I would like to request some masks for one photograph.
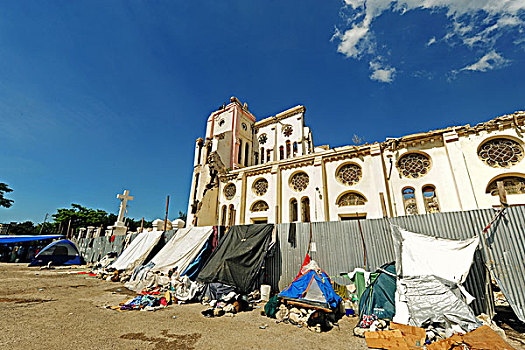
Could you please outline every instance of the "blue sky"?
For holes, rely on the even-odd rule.
[[[260,119],[301,103],[307,107],[306,121],[313,131],[315,144],[350,145],[354,133],[371,142],[453,125],[473,124],[525,108],[525,35],[525,0],[435,0],[257,1],[101,1],[13,1],[0,3],[0,180],[15,189],[8,197],[16,201],[11,209],[0,208],[0,222],[29,220],[42,221],[45,214],[75,203],[112,212],[119,210],[116,194],[127,188],[136,199],[130,203],[129,216],[153,219],[163,216],[166,195],[171,195],[170,217],[186,209],[192,169],[194,139],[203,135],[207,116],[234,94]]]

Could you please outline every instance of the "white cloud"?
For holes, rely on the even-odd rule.
[[[434,37],[433,37],[430,39],[429,40],[426,44],[427,47],[432,45],[437,42],[435,35]]]
[[[385,66],[382,62],[378,61],[373,61],[368,64],[372,72],[370,76],[370,79],[381,82],[386,83],[390,83],[394,80],[396,73],[396,69],[387,65]]]
[[[462,71],[475,71],[484,72],[495,69],[500,68],[508,64],[511,61],[506,59],[496,52],[497,51],[492,50],[483,56],[476,62],[470,65],[468,65],[460,69]]]
[[[442,40],[452,45],[461,44],[477,50],[481,49],[490,54],[495,48],[497,41],[505,31],[515,29],[522,31],[525,27],[525,0],[345,0],[343,11],[347,20],[346,28],[337,29],[332,39],[339,40],[338,51],[348,57],[355,59],[360,59],[366,56],[371,63],[378,54],[377,49],[384,46],[376,42],[373,27],[374,20],[387,11],[396,12],[402,15],[410,11],[419,10],[427,10],[432,13],[443,12],[451,24],[447,28],[447,32],[440,40],[434,36],[426,43],[426,48]],[[501,67],[505,64],[487,63],[493,69]],[[378,75],[372,74],[370,78],[375,79]],[[390,77],[395,76],[395,70]]]

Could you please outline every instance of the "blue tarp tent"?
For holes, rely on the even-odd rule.
[[[40,251],[29,265],[30,266],[41,266],[46,265],[50,262],[54,265],[78,265],[82,264],[82,260],[79,253],[77,248],[74,243],[68,240],[64,239],[53,242]]]
[[[33,241],[51,239],[60,238],[63,236],[61,235],[0,235],[0,244],[4,244],[15,243]]]
[[[343,299],[340,296],[336,294],[331,284],[331,281],[328,275],[321,269],[309,269],[301,275],[300,275],[285,289],[278,295],[282,299],[296,301],[314,306],[335,309]]]

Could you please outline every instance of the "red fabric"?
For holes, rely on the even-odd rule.
[[[303,273],[302,271],[305,266],[309,264],[311,260],[309,254],[307,253],[305,257],[304,261],[300,269],[298,274],[294,280],[294,281],[298,279]]]
[[[113,234],[110,240],[110,242],[113,242],[115,238],[115,234],[114,236]]]
[[[97,274],[88,272],[77,272],[77,274],[86,274],[90,276],[97,276]]]

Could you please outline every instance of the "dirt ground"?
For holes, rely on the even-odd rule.
[[[155,312],[141,311],[120,312],[104,308],[108,305],[115,305],[133,295],[118,283],[107,282],[85,275],[71,273],[79,270],[42,270],[26,267],[26,264],[0,264],[0,349],[212,349],[280,349],[289,348],[328,349],[367,349],[365,341],[352,335],[353,328],[357,320],[346,317],[339,321],[339,326],[326,333],[316,333],[288,324],[276,324],[274,320],[261,316],[261,309],[240,313],[234,317],[204,318],[200,313],[206,307],[199,304],[175,305]],[[266,325],[265,329],[258,328]]]

